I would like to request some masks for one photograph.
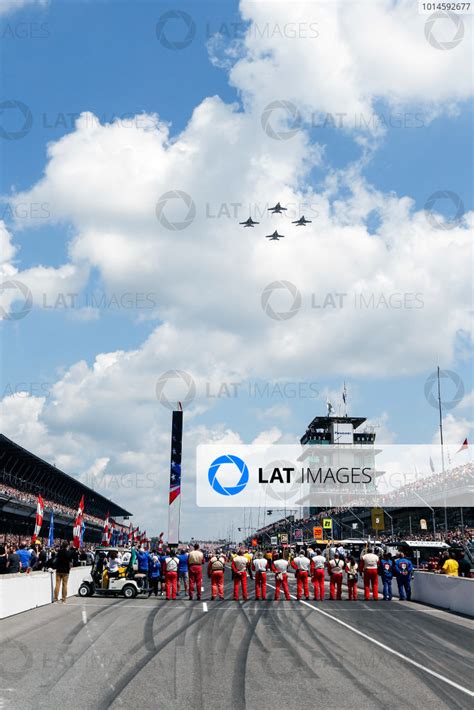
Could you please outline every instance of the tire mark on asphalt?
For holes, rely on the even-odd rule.
[[[110,625],[106,626],[95,638],[92,638],[91,629],[91,625],[97,616],[101,616],[103,612],[98,612],[88,618],[87,624],[82,623],[81,630],[85,630],[89,643],[76,657],[73,664],[64,669],[65,670],[56,677],[52,685],[50,685],[49,679],[45,679],[45,686],[40,687],[50,687],[51,689],[57,686],[67,673],[73,669],[75,664],[82,659],[82,657],[89,652],[94,644],[107,633],[110,631]],[[67,641],[63,644],[69,646],[74,640],[68,634]],[[119,616],[112,620],[112,624],[119,620]],[[115,603],[114,607],[118,607]],[[75,628],[79,628],[78,624]],[[74,637],[77,638],[78,634]],[[107,607],[108,609],[113,607]]]
[[[247,629],[238,650],[234,665],[231,689],[232,687],[232,697],[234,710],[246,710],[246,693],[247,665],[248,657],[251,644],[256,631],[257,626],[263,614],[263,610],[256,610],[254,619],[250,620],[245,613],[243,606],[240,606],[241,614],[239,618],[244,618],[247,624]]]
[[[135,667],[126,672],[125,675],[118,679],[116,683],[114,692],[107,695],[101,703],[101,708],[111,708],[114,702],[120,701],[119,697],[125,689],[148,665],[157,655],[171,643],[193,626],[197,627],[206,623],[206,619],[209,619],[209,614],[201,614],[196,619],[182,625],[159,644],[155,646],[155,649],[146,653],[141,662],[141,667],[137,670]]]
[[[316,640],[321,645],[323,657],[331,662],[330,665],[337,670],[338,673],[342,673],[351,680],[351,681],[368,700],[373,700],[375,695],[383,708],[384,702],[384,697],[379,697],[378,692],[373,689],[373,678],[369,678],[370,688],[364,682],[360,680],[357,674],[360,674],[361,669],[356,665],[352,661],[348,656],[343,653],[346,649],[338,641],[333,635],[327,635],[318,626]],[[299,603],[293,610],[301,620],[298,629],[308,636],[311,643],[306,642],[298,632],[298,643],[303,643],[307,651],[314,655],[314,638],[311,634],[308,622],[314,618],[311,611],[303,609]],[[401,698],[402,705],[408,707],[405,698]],[[296,644],[293,649],[294,654],[299,654]],[[291,639],[295,638],[295,634],[291,634]],[[290,617],[294,624],[294,618]],[[341,651],[340,655],[335,651]],[[333,648],[337,645],[337,649]]]

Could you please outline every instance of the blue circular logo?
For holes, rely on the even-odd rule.
[[[249,480],[249,473],[248,468],[243,460],[236,456],[228,454],[221,456],[214,460],[209,469],[208,478],[210,484],[214,491],[225,496],[232,496],[241,492],[246,486]],[[240,472],[240,478],[238,482],[235,486],[222,486],[217,479],[217,473],[221,465],[229,463],[234,464]]]

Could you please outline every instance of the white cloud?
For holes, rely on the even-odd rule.
[[[435,349],[445,363],[452,358],[458,333],[469,332],[470,214],[451,230],[434,230],[423,212],[414,213],[411,199],[382,194],[366,183],[354,167],[338,173],[321,194],[299,188],[311,169],[306,160],[307,138],[304,132],[274,152],[255,132],[253,118],[212,97],[198,107],[185,131],[171,143],[166,128],[153,116],[139,126],[99,125],[82,116],[75,131],[49,147],[50,158],[44,178],[30,190],[13,197],[13,201],[49,202],[56,219],[73,221],[75,236],[70,246],[70,262],[58,269],[33,268],[17,276],[35,292],[48,291],[48,304],[56,291],[78,290],[92,268],[98,271],[108,292],[151,293],[157,304],[155,316],[166,323],[156,330],[156,340],[173,350],[172,357],[182,370],[191,368],[208,376],[213,369],[226,380],[233,376],[302,377],[311,371],[317,341],[319,367],[328,373],[384,375],[420,371],[431,365]],[[154,212],[158,197],[174,189],[184,190],[195,201],[196,219],[185,229],[172,231],[159,223]],[[301,294],[301,309],[291,320],[277,321],[264,313],[261,303],[263,288],[280,279],[292,283]],[[303,230],[290,226],[288,217],[269,218],[266,206],[277,200],[293,206],[290,217],[305,212],[314,221]],[[293,299],[283,288],[272,293],[270,304],[275,311],[288,309]],[[205,358],[207,371],[200,372],[196,342],[213,342],[212,355]],[[187,207],[178,199],[167,204],[167,219],[182,219]],[[241,229],[236,223],[249,214],[247,205],[262,224],[253,230]],[[374,209],[382,220],[377,234],[370,234],[365,222]],[[269,244],[262,236],[277,227],[287,235],[284,241]],[[243,205],[231,218],[234,203]],[[338,197],[343,188],[350,196]]]
[[[2,0],[0,4],[0,16],[3,15],[12,14],[23,8],[27,6],[34,5],[38,5],[44,7],[49,4],[49,0]]]
[[[472,80],[465,67],[470,65],[470,44],[468,35],[454,49],[444,51],[434,48],[425,37],[425,25],[429,16],[419,14],[416,4],[409,0],[369,2],[365,0],[328,0],[316,3],[311,0],[292,2],[241,0],[240,6],[243,17],[251,23],[246,35],[244,56],[236,62],[230,73],[231,82],[241,90],[250,105],[262,107],[275,99],[291,100],[308,119],[313,114],[346,114],[344,126],[354,127],[354,117],[362,115],[367,119],[373,114],[376,100],[383,99],[394,109],[409,105],[423,107],[428,116],[441,111],[451,111],[456,103],[467,99],[472,93]],[[431,30],[439,41],[451,40],[457,31],[450,20],[438,20]],[[471,17],[465,14],[462,19],[466,36],[471,31]]]

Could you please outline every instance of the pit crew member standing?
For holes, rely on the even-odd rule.
[[[208,565],[208,576],[211,581],[211,600],[215,600],[218,595],[220,599],[224,599],[224,574],[226,558],[222,553],[217,553],[210,558]]]
[[[380,561],[379,569],[383,586],[383,599],[390,601],[392,600],[392,583],[394,571],[394,563],[392,559],[391,553],[386,553]]]
[[[361,559],[363,571],[364,583],[364,590],[365,600],[370,600],[370,586],[372,589],[373,599],[378,601],[378,574],[379,558],[375,553],[373,547],[370,551],[363,555]]]
[[[309,587],[308,580],[310,565],[310,560],[305,556],[304,552],[300,552],[300,554],[292,560],[291,565],[296,571],[297,589],[297,600],[300,600],[304,591],[305,598],[309,601]]]
[[[287,560],[284,559],[282,555],[277,555],[272,564],[272,570],[275,574],[275,589],[274,600],[279,600],[281,587],[283,587],[283,591],[285,595],[285,599],[290,601],[290,594],[288,586],[288,577],[287,572],[289,564]]]
[[[358,590],[357,584],[358,580],[358,565],[356,561],[354,556],[351,556],[346,564],[345,568],[347,576],[348,596],[348,600],[357,600]]]
[[[327,566],[330,578],[330,600],[341,600],[342,596],[342,582],[344,566],[345,566],[344,561],[340,558],[338,553],[336,552],[333,559],[331,559],[327,562]]]
[[[247,570],[248,560],[244,555],[242,550],[239,550],[238,554],[233,558],[231,567],[233,575],[233,600],[239,600],[239,587],[242,586],[242,596],[244,600],[248,600],[247,585]]]
[[[266,559],[264,559],[261,552],[257,552],[255,557],[252,563],[252,567],[255,572],[255,599],[257,600],[261,599],[266,600],[266,572],[268,564]]]
[[[400,601],[411,600],[411,579],[413,571],[413,567],[412,562],[401,553],[400,555],[395,561],[395,572],[397,580]]]
[[[165,558],[164,563],[164,567],[166,586],[166,599],[176,599],[178,574],[179,560],[174,552],[170,552]]]
[[[189,554],[188,558],[189,572],[189,597],[192,601],[194,594],[194,587],[196,586],[197,599],[201,600],[202,580],[202,567],[204,560],[204,556],[202,552],[199,548],[199,544],[196,543],[193,550]]]
[[[326,559],[321,553],[321,549],[316,549],[315,554],[311,557],[310,572],[314,588],[314,599],[317,600],[319,599],[324,600],[324,596],[325,592],[324,588],[325,572]]]

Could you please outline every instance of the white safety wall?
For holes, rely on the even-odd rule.
[[[45,572],[36,572],[28,574],[0,575],[0,618],[5,618],[27,610],[52,603],[55,578],[55,573]],[[76,594],[83,579],[90,571],[91,566],[74,567],[69,575],[68,588],[68,597]]]
[[[455,577],[427,572],[415,571],[412,586],[412,599],[424,603],[471,616],[474,616],[474,579]]]

